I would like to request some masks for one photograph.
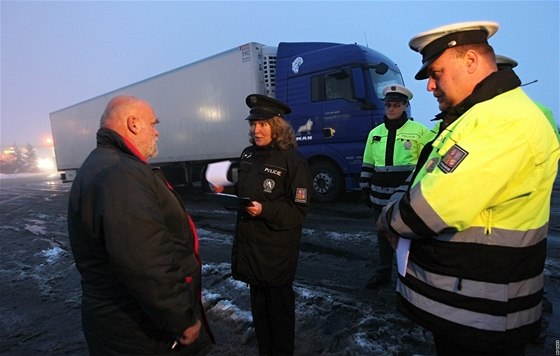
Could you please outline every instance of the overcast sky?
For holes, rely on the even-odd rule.
[[[426,82],[412,79],[420,65],[420,56],[408,48],[408,40],[416,34],[449,23],[478,20],[497,21],[501,29],[489,40],[496,52],[516,59],[519,63],[516,71],[524,83],[539,80],[525,88],[529,95],[550,108],[559,122],[559,41],[559,1],[541,1],[363,1],[359,2],[345,1],[245,1],[241,2],[189,1],[177,2],[151,1],[59,1],[1,1],[1,144],[40,145],[51,135],[49,113],[248,42],[255,42],[276,46],[279,42],[318,41],[362,44],[386,54],[400,66],[406,85],[414,92],[412,112],[415,119],[432,127],[429,121],[438,110],[435,99],[425,90]]]

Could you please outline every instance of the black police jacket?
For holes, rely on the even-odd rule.
[[[236,184],[236,194],[241,197],[247,197],[262,204],[262,213],[256,217],[251,217],[241,208],[238,212],[237,224],[232,253],[232,268],[233,278],[252,284],[264,286],[282,286],[292,284],[296,273],[302,229],[302,225],[309,209],[309,202],[312,189],[312,182],[307,162],[296,149],[281,150],[265,147],[250,146],[243,151],[239,165],[238,180]]]

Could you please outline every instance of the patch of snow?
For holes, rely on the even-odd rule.
[[[47,263],[53,263],[57,261],[62,255],[66,253],[64,250],[57,246],[55,246],[51,248],[46,250],[42,250],[41,253],[47,259]]]
[[[207,310],[225,319],[231,320],[237,322],[243,322],[248,323],[252,322],[252,316],[251,312],[246,310],[242,310],[230,300],[221,300]]]
[[[233,238],[232,235],[218,233],[211,231],[199,228],[197,230],[200,242],[201,241],[212,241],[224,243],[231,243]]]
[[[26,224],[24,228],[26,230],[30,232],[35,235],[46,235],[46,230],[44,226],[34,225],[30,225]]]

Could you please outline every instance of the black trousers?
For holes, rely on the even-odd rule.
[[[379,233],[379,231],[376,231],[378,246],[378,258],[376,270],[376,275],[382,278],[391,278],[393,262],[394,251],[388,239],[384,235]],[[383,206],[373,205],[374,221],[373,219],[374,228],[383,208]]]
[[[452,341],[447,338],[442,336],[438,336],[434,334],[433,337],[436,350],[438,356],[525,356],[525,345],[517,345],[503,351],[497,352],[490,351],[486,352],[473,351],[464,347],[459,346]]]
[[[256,285],[250,285],[251,308],[254,326],[260,355],[293,355],[294,351],[295,315],[295,295],[292,286],[272,287],[264,287]]]

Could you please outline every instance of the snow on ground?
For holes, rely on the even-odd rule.
[[[43,183],[34,193],[19,184],[6,188],[4,177],[0,176],[3,209],[0,233],[3,245],[0,275],[6,288],[14,288],[12,293],[2,294],[0,332],[0,354],[38,353],[87,355],[79,322],[80,288],[66,235],[65,202],[68,185],[63,186],[59,183]],[[300,258],[301,273],[294,284],[296,296],[296,355],[393,355],[433,354],[430,334],[395,311],[395,288],[367,292],[359,282],[370,266],[369,260],[372,254],[373,227],[365,221],[357,225],[349,226],[342,224],[329,229],[317,223],[304,228]],[[249,302],[249,289],[246,284],[232,279],[228,255],[231,251],[234,211],[196,206],[192,213],[196,215],[201,248],[220,251],[211,263],[203,258],[203,302],[218,341],[213,355],[257,354]],[[560,308],[558,301],[558,282],[560,274],[560,236],[557,229],[552,231],[548,241],[549,253],[545,265],[545,277],[548,282],[548,292],[555,309]],[[550,333],[558,340],[558,310]],[[21,310],[21,304],[34,311],[32,317],[27,316],[27,310]],[[25,199],[38,194],[30,204]],[[60,312],[53,314],[53,310],[66,311],[66,315]],[[354,224],[353,220],[347,220],[345,224]],[[35,329],[39,323],[43,323],[39,330]],[[70,329],[61,332],[62,326]]]

